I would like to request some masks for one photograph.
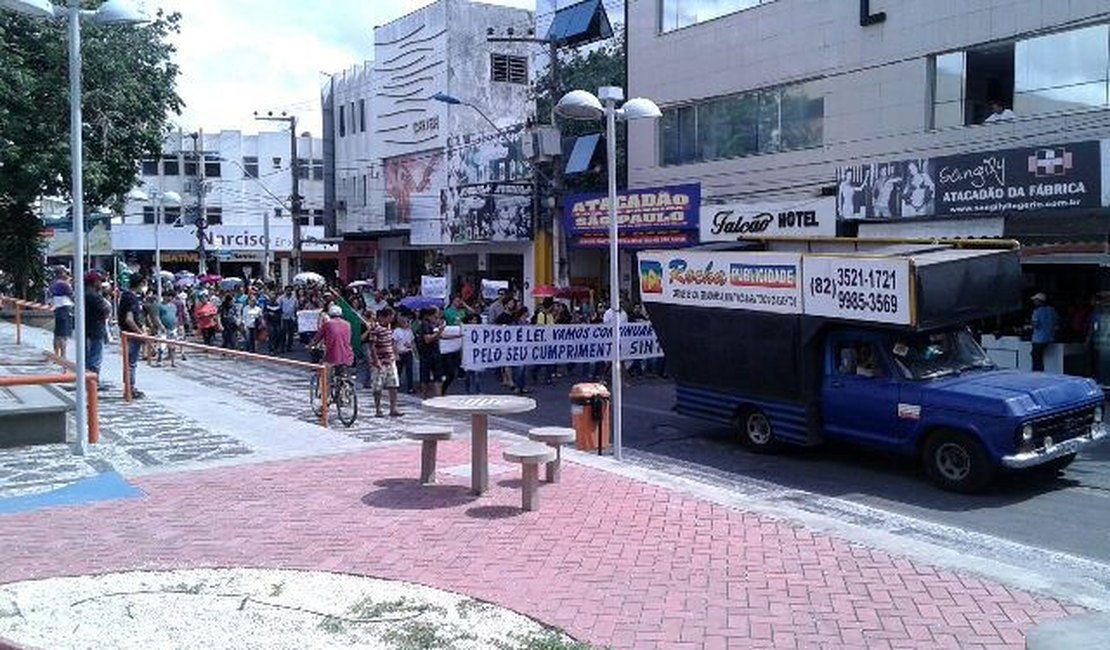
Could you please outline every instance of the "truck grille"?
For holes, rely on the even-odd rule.
[[[1045,437],[1050,436],[1055,443],[1085,435],[1090,431],[1094,421],[1095,407],[1084,408],[1033,421],[1034,439],[1035,445],[1040,446],[1043,442]]]

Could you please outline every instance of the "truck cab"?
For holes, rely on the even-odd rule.
[[[816,445],[828,439],[919,458],[931,480],[943,489],[974,493],[987,487],[1000,471],[1065,468],[1083,448],[1108,438],[1103,422],[1103,392],[1092,379],[1046,374],[998,369],[963,323],[1020,308],[1021,275],[1015,244],[1005,242],[949,244],[907,241],[881,243],[859,240],[760,240],[728,248],[640,253],[641,277],[650,277],[653,294],[643,296],[675,380],[678,412],[735,424],[740,440],[755,451],[766,452],[784,444]]]

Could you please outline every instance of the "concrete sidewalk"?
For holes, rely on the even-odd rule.
[[[0,582],[136,570],[213,567],[299,568],[399,579],[459,592],[516,610],[594,644],[619,648],[1021,648],[1026,633],[1038,623],[1087,611],[1077,605],[1042,596],[905,557],[702,496],[635,471],[612,472],[612,463],[572,454],[561,484],[543,486],[540,511],[521,513],[518,469],[499,466],[501,441],[491,444],[494,490],[478,499],[466,490],[468,441],[458,439],[440,448],[440,486],[418,486],[419,445],[395,441],[401,424],[371,420],[366,430],[323,429],[271,406],[263,407],[220,387],[221,381],[199,383],[170,372],[140,368],[139,382],[149,398],[130,404],[106,400],[111,421],[101,455],[113,459],[112,427],[123,427],[137,438],[175,418],[188,423],[178,445],[195,435],[226,436],[247,452],[134,467],[121,472],[138,494],[0,514],[0,548],[6,549]],[[215,375],[221,361],[194,365],[191,375]],[[10,354],[9,330],[0,324],[0,346]],[[6,608],[0,586],[0,638]],[[152,412],[173,416],[150,422]]]

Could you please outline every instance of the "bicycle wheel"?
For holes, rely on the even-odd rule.
[[[357,418],[357,394],[354,383],[350,378],[344,378],[339,380],[335,397],[335,401],[336,407],[340,421],[347,427],[352,426]]]
[[[315,416],[319,417],[322,413],[322,400],[319,383],[319,375],[313,374],[310,379],[310,405]]]

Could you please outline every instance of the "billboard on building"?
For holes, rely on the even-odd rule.
[[[699,220],[700,239],[702,243],[716,241],[735,241],[740,238],[836,236],[836,202],[834,197],[819,197],[786,202],[733,203],[702,205]]]
[[[843,219],[894,219],[927,216],[951,216],[1036,210],[1097,207],[1103,204],[1100,142],[1095,141],[878,163],[859,164],[838,169],[837,215]]]
[[[383,165],[386,192],[396,208],[395,219],[397,223],[409,223],[413,221],[416,205],[422,202],[426,205],[430,201],[438,200],[438,194],[443,182],[443,153],[432,151],[412,154],[385,159]]]
[[[687,246],[697,242],[700,204],[700,183],[620,191],[617,195],[617,210],[620,246],[632,248],[666,248]],[[606,193],[569,195],[564,205],[564,224],[570,246],[583,248],[609,246],[609,201]]]

